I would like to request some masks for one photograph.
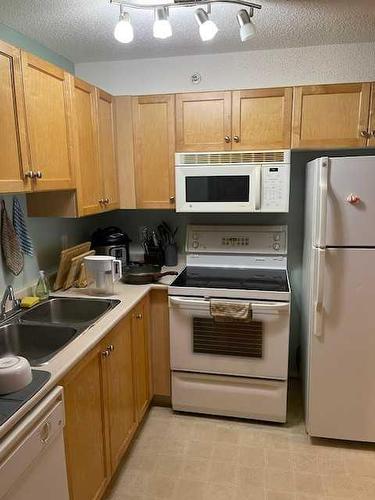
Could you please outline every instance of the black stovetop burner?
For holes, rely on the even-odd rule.
[[[285,292],[289,291],[286,271],[279,269],[262,269],[240,268],[212,267],[199,267],[187,266],[171,285],[181,287],[235,289]]]

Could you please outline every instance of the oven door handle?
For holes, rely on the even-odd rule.
[[[284,312],[289,312],[290,307],[289,303],[251,303],[251,308],[253,312],[253,314],[260,313],[266,313],[264,314],[271,313],[276,313],[278,314]]]
[[[283,312],[289,312],[290,307],[289,303],[280,303],[276,302],[270,303],[258,303],[250,303],[250,307],[254,314],[279,314]],[[182,308],[190,309],[209,310],[210,303],[210,299],[196,299],[176,297],[169,297],[170,305],[173,306],[178,306]],[[224,299],[223,302],[227,302]]]
[[[178,306],[182,308],[191,309],[209,310],[210,303],[209,299],[195,299],[175,297],[169,297],[169,303],[172,307],[174,306]]]

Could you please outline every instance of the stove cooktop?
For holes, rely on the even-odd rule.
[[[278,269],[231,268],[223,267],[199,267],[187,266],[184,270],[174,281],[170,286],[177,287],[210,288],[245,290],[266,291],[279,292],[289,292],[286,270]]]

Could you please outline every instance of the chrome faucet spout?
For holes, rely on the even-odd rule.
[[[12,305],[11,312],[12,312],[20,307],[20,301],[17,299],[12,285],[8,285],[5,290],[2,299],[0,303],[0,318],[3,319],[6,317],[6,305],[8,300],[11,301]]]

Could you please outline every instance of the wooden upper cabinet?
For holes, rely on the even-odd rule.
[[[105,349],[109,349],[110,355],[102,358],[105,366],[107,395],[108,425],[109,429],[110,451],[112,467],[112,472],[116,469],[121,459],[133,436],[137,426],[133,374],[132,348],[131,329],[131,318],[130,315],[119,322],[108,335],[104,344]]]
[[[142,419],[148,407],[151,397],[150,379],[149,358],[149,336],[148,325],[149,321],[148,314],[148,300],[146,299],[136,306],[132,313],[132,336],[133,358],[136,408],[136,412],[138,421]]]
[[[74,151],[75,167],[77,182],[77,194],[78,208],[80,215],[88,215],[103,211],[103,203],[100,202],[104,199],[102,173],[100,166],[98,146],[98,128],[96,106],[96,88],[76,78],[71,77],[72,83],[73,113],[74,145]]]
[[[60,190],[75,188],[74,184],[71,153],[71,128],[69,124],[69,115],[71,111],[69,89],[68,74],[61,69],[26,52],[22,52],[22,64],[25,98],[27,126],[30,146],[31,160],[30,170],[40,173],[41,178],[35,178],[33,190]]]
[[[103,410],[105,402],[101,348],[100,346],[89,353],[63,380],[66,420],[66,425],[64,431],[70,498],[72,500],[92,500],[101,498],[109,481],[110,475],[110,470],[107,446],[105,414]]]
[[[132,103],[134,150],[134,161],[136,196],[136,208],[174,208],[174,163],[175,141],[174,112],[174,95],[157,95],[152,96],[134,97]]]
[[[180,152],[187,151],[222,151],[231,149],[231,92],[207,92],[203,93],[198,93],[176,94],[176,150]]]
[[[26,131],[24,101],[21,67],[21,57],[20,50],[0,41],[0,157],[0,193],[13,192],[18,192],[30,190],[30,180],[24,175],[29,169],[29,162],[28,147]]]
[[[371,97],[371,104],[370,111],[369,124],[369,128],[368,130],[369,134],[368,145],[371,147],[375,147],[375,83],[372,84]]]
[[[292,148],[311,148],[362,147],[367,146],[368,122],[371,84],[367,83],[324,85],[298,87],[294,89],[294,102],[292,136]]]
[[[97,88],[98,124],[99,122],[99,155],[102,174],[103,177],[105,208],[111,210],[119,208],[119,197],[118,174],[115,151],[114,118],[113,99],[111,95]]]
[[[232,94],[232,149],[246,149],[250,150],[263,149],[290,149],[291,129],[292,104],[293,88],[271,88],[266,89],[235,91]]]

